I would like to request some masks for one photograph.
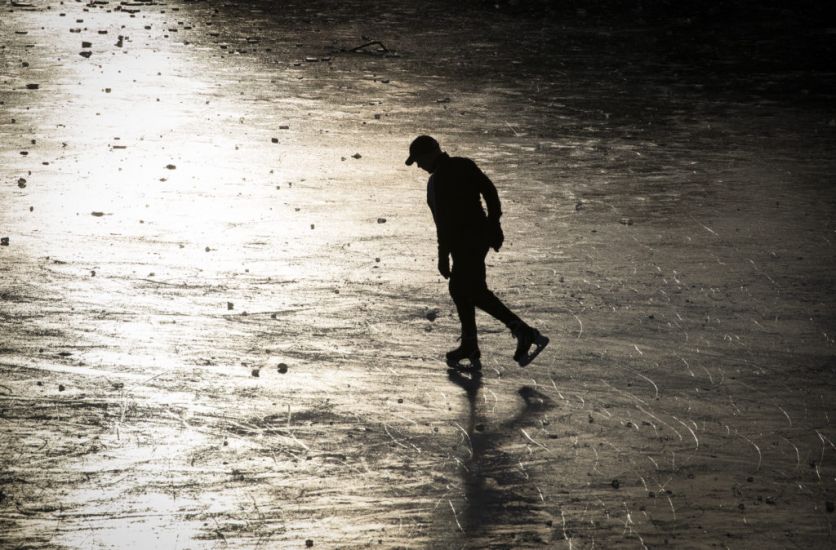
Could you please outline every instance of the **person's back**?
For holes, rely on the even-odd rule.
[[[463,247],[470,248],[483,245],[486,241],[489,217],[498,220],[501,213],[498,196],[492,183],[471,159],[460,157],[450,157],[444,152],[439,158],[428,184],[428,202],[439,230],[439,239],[450,251]],[[482,203],[483,197],[488,208],[487,214]]]

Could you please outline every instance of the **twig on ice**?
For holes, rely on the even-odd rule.
[[[367,43],[366,43],[357,47],[347,50],[350,52],[360,52],[366,48],[373,45],[378,45],[383,52],[389,52],[389,50],[385,47],[383,43],[379,41],[372,41]]]

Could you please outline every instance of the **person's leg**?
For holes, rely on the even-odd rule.
[[[453,262],[449,284],[449,292],[456,306],[460,321],[462,339],[476,339],[478,334],[475,319],[475,309],[473,287],[474,272],[472,259],[465,254],[454,253]]]
[[[476,296],[475,305],[501,322],[510,329],[522,323],[522,320],[515,314],[491,291],[486,287]]]
[[[473,262],[473,284],[474,294],[473,301],[476,306],[505,324],[511,331],[513,335],[517,340],[517,346],[513,358],[522,366],[529,364],[545,347],[550,340],[523,321],[501,302],[487,287],[486,278],[485,258],[487,253],[487,247],[474,257],[479,260]]]
[[[473,300],[476,307],[478,307],[501,322],[507,327],[513,331],[515,327],[524,324],[519,317],[512,312],[488,287],[486,281],[486,273],[485,258],[488,251],[486,247],[484,250],[475,251],[473,258],[473,272],[472,276]]]
[[[453,265],[449,285],[449,290],[457,309],[461,325],[461,343],[459,347],[448,352],[446,356],[448,365],[455,368],[463,368],[461,361],[468,359],[471,369],[477,370],[481,368],[475,317],[475,308],[472,289],[473,273],[472,264],[467,257],[460,254],[453,254]]]

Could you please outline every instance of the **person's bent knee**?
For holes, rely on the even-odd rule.
[[[473,296],[475,300],[480,301],[496,299],[496,297],[493,292],[488,289],[487,285],[483,285],[475,289],[474,290]]]
[[[457,279],[454,276],[449,279],[448,284],[448,289],[451,296],[454,300],[461,295],[461,285]]]
[[[474,297],[473,287],[469,280],[455,277],[451,277],[448,284],[450,294],[454,299],[465,299],[472,300]]]
[[[481,284],[477,281],[473,281],[463,280],[455,281],[451,279],[448,285],[450,294],[454,300],[465,300],[473,302],[493,297],[493,295],[486,285]]]

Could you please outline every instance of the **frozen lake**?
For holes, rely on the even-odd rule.
[[[812,27],[807,41],[791,41],[801,22],[787,15],[775,28],[741,25],[734,40],[722,37],[729,27],[681,18],[603,17],[593,10],[546,16],[468,4],[453,12],[442,2],[307,2],[69,2],[33,0],[3,4],[0,25],[0,253],[0,548],[306,548],[478,548],[827,547],[832,545],[836,480],[836,358],[836,222],[834,77],[808,49],[833,42],[835,29]],[[526,370],[513,363],[514,340],[500,325],[479,314],[484,371],[478,379],[448,373],[442,359],[459,334],[455,309],[435,268],[435,232],[425,200],[426,173],[403,165],[412,137],[431,132],[451,154],[472,157],[493,180],[503,202],[506,247],[488,257],[489,281],[495,293],[552,339],[549,348]]]

